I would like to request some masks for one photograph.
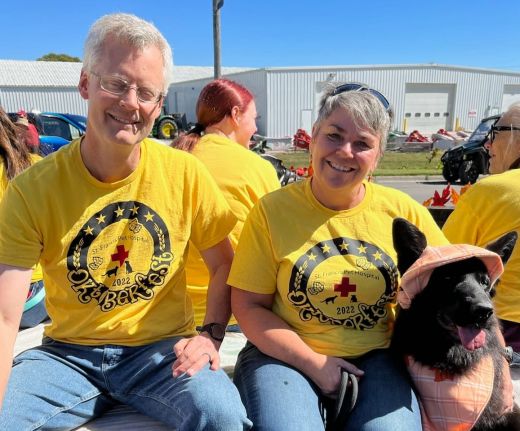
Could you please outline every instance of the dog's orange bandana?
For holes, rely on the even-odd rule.
[[[503,272],[503,265],[500,257],[495,253],[483,248],[475,246],[462,244],[435,247],[426,247],[419,258],[405,273],[401,279],[401,288],[397,295],[397,300],[401,307],[405,309],[409,308],[412,300],[427,284],[434,269],[443,265],[475,257],[479,258],[486,266],[492,285]]]
[[[444,374],[437,370],[423,365],[417,362],[411,357],[406,358],[408,370],[417,389],[420,394],[423,431],[468,431],[474,426],[490,399],[493,390],[494,374],[493,362],[491,356],[485,356],[475,367],[463,376],[453,376]]]

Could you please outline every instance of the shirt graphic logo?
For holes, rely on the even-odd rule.
[[[334,286],[334,290],[335,292],[339,292],[341,293],[340,297],[348,297],[349,293],[357,292],[356,291],[356,285],[354,284],[350,284],[349,281],[349,277],[343,277],[342,280],[341,284],[335,284]]]
[[[164,284],[170,265],[174,258],[166,225],[155,211],[143,203],[132,201],[124,201],[108,205],[89,219],[82,227],[70,245],[67,255],[68,279],[80,302],[85,304],[96,301],[103,312],[111,311],[116,307],[134,303],[141,300],[150,300],[154,296],[156,289]]]
[[[321,323],[344,326],[353,329],[364,330],[373,328],[383,319],[388,316],[387,305],[395,300],[398,277],[398,271],[392,259],[380,248],[367,242],[349,238],[341,237],[317,243],[297,260],[292,270],[288,295],[289,302],[299,310],[299,318],[304,321],[316,319]]]

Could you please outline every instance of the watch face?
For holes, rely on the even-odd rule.
[[[225,335],[225,326],[217,323],[212,323],[209,328],[209,332],[212,337],[216,339],[223,339]]]

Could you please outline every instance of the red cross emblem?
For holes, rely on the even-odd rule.
[[[115,248],[117,248],[117,253],[111,255],[111,260],[114,261],[119,261],[119,266],[121,266],[129,255],[129,251],[125,251],[124,245],[119,245]]]
[[[343,277],[341,283],[339,284],[335,284],[334,287],[334,291],[336,292],[340,292],[340,296],[343,297],[348,297],[349,293],[357,292],[356,291],[356,285],[354,284],[350,284],[349,279],[348,277]]]

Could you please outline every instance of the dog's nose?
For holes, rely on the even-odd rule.
[[[474,311],[476,319],[479,324],[483,324],[490,318],[493,313],[493,309],[491,307],[485,306],[477,306]]]

